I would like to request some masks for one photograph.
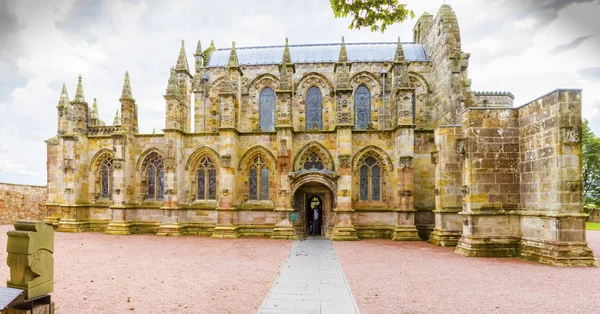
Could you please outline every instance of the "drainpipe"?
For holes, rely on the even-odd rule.
[[[386,125],[386,123],[385,117],[386,119],[385,112],[385,83],[386,75],[387,71],[385,67],[382,67],[380,73],[381,73],[383,78],[382,83],[382,129],[385,129]]]
[[[206,132],[206,101],[207,97],[206,84],[209,79],[209,77],[206,73],[202,75],[203,84],[203,88],[204,100],[203,99],[204,105],[204,109],[203,124],[204,124],[203,128],[203,132]]]

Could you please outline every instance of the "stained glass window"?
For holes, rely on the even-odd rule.
[[[322,94],[319,88],[313,86],[308,89],[306,95],[306,130],[311,130],[315,129],[318,130],[322,129]]]
[[[371,119],[371,97],[370,90],[366,86],[362,85],[356,89],[354,96],[355,125],[355,129],[360,130],[367,129]]]
[[[163,158],[157,152],[152,152],[147,156],[142,165],[142,169],[146,172],[147,199],[154,200],[162,200],[164,197],[164,173]]]
[[[323,163],[317,153],[313,152],[308,157],[305,161],[304,164],[303,169],[306,170],[323,170],[324,168]]]
[[[274,131],[275,103],[275,94],[272,88],[268,88],[263,89],[259,97],[259,106],[260,122],[260,126],[262,131]]]
[[[200,200],[216,200],[216,171],[212,159],[208,157],[205,157],[201,159],[199,167],[197,171],[197,179],[198,183],[197,190],[198,192],[196,197]]]
[[[364,161],[360,166],[359,171],[359,197],[361,201],[369,201],[367,200],[377,201],[381,200],[381,168],[379,164],[375,158],[371,157],[367,157]]]
[[[250,192],[249,199],[252,200],[256,200],[258,199],[258,195],[257,190],[258,192],[257,175],[257,167],[253,165],[250,169],[250,173],[249,186]]]
[[[100,197],[103,198],[112,199],[112,182],[113,166],[113,162],[112,158],[107,158],[102,161],[100,168],[100,181],[101,193]]]
[[[249,200],[269,200],[269,171],[262,156],[257,156],[253,161],[251,168],[250,166],[249,181]],[[257,177],[260,173],[260,178]]]
[[[264,167],[263,167],[261,171],[260,191],[261,191],[260,195],[260,199],[263,200],[268,200],[269,198],[269,172],[268,168]]]

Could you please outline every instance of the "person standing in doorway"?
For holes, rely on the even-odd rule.
[[[315,206],[313,209],[313,220],[312,227],[313,225],[312,232],[312,236],[317,235],[318,232],[320,235],[319,228],[319,206]]]

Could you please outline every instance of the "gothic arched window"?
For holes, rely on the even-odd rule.
[[[112,190],[113,158],[107,158],[102,161],[99,168],[101,193],[100,194],[100,198],[112,199]]]
[[[272,88],[268,88],[263,89],[259,97],[259,107],[260,127],[262,131],[274,131],[275,113],[275,93]]]
[[[269,200],[269,171],[265,162],[265,160],[262,156],[258,156],[254,158],[254,159],[250,168],[249,178],[250,188],[249,186],[250,191],[249,200]]]
[[[369,89],[365,85],[360,85],[356,90],[354,96],[354,103],[355,123],[354,127],[358,130],[362,130],[367,129],[371,119],[371,94]]]
[[[162,156],[155,152],[151,152],[146,158],[142,166],[146,174],[147,199],[154,200],[162,200],[164,197],[164,164]]]
[[[360,182],[359,195],[361,201],[377,201],[381,200],[381,168],[379,164],[375,158],[371,157],[367,157],[359,166],[359,178]]]
[[[197,199],[202,200],[216,200],[216,171],[213,160],[209,157],[205,157],[201,159],[199,167],[197,171]]]
[[[322,129],[322,94],[319,88],[314,85],[307,90],[306,95],[306,130],[310,130],[314,129],[318,130]]]
[[[322,162],[320,157],[316,152],[312,152],[304,162],[303,169],[306,170],[315,170],[320,171],[318,170],[323,170],[324,168],[323,162]]]

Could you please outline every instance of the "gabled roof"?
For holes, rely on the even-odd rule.
[[[390,62],[394,60],[394,56],[398,42],[380,42],[378,43],[346,43],[346,46],[349,62]],[[292,63],[334,63],[338,61],[341,45],[339,42],[334,44],[317,44],[289,45]],[[284,46],[243,47],[236,48],[238,59],[240,65],[257,65],[278,64],[282,62]],[[402,43],[406,61],[430,61],[422,45],[410,42],[412,43]],[[226,66],[229,58],[230,48],[215,50],[210,56],[208,67],[221,67]]]

